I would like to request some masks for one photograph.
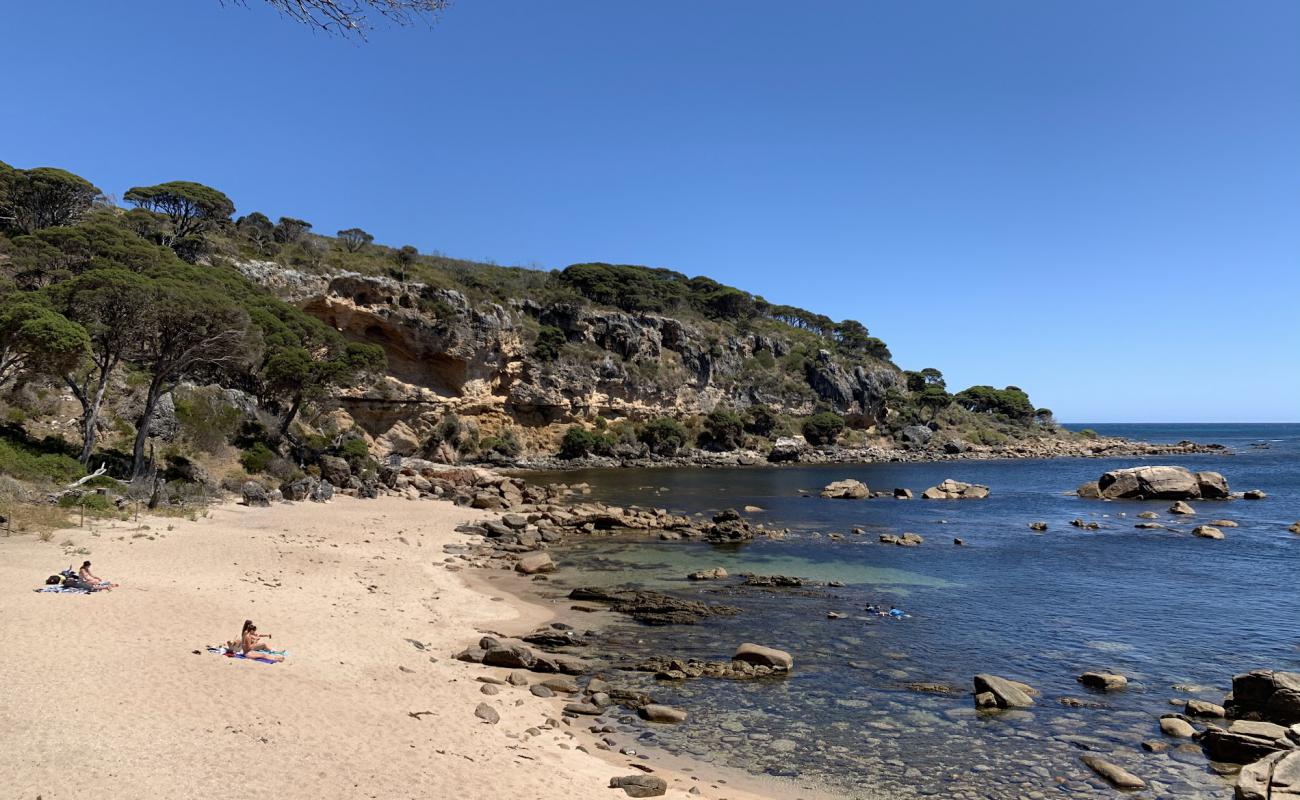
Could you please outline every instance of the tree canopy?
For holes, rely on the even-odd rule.
[[[98,188],[82,177],[58,168],[44,167],[22,170],[0,162],[0,226],[7,226],[27,234],[46,228],[74,224],[88,213],[102,193]]]
[[[123,195],[125,200],[147,210],[165,216],[170,226],[161,231],[161,244],[171,246],[189,236],[199,234],[218,224],[229,220],[234,211],[234,204],[223,192],[199,183],[184,181],[173,181],[153,186],[133,187]]]

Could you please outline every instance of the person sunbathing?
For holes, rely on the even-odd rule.
[[[256,627],[251,620],[245,620],[236,648],[232,648],[246,657],[259,658],[274,661],[284,661],[283,655],[271,652],[270,647],[261,640],[271,638],[270,634],[259,634]]]
[[[118,588],[119,584],[112,583],[96,576],[91,572],[91,561],[85,561],[81,566],[78,573],[81,580],[87,584],[94,590],[110,590],[114,588]]]

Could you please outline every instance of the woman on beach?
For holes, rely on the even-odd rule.
[[[81,566],[78,573],[81,580],[90,585],[95,590],[110,590],[119,586],[106,580],[101,579],[93,574],[90,569],[91,565],[91,561],[85,561]]]
[[[283,661],[283,656],[275,653],[270,652],[270,648],[260,640],[271,638],[269,634],[259,634],[255,625],[251,620],[245,620],[237,645],[233,649],[245,656],[275,661]]]

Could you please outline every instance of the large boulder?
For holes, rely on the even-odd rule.
[[[351,476],[351,468],[347,461],[340,457],[327,455],[321,457],[319,464],[322,478],[337,486],[346,486]]]
[[[1203,471],[1195,473],[1201,499],[1226,499],[1230,497],[1230,492],[1227,481],[1221,473],[1210,471]]]
[[[255,481],[246,481],[241,488],[241,492],[244,504],[251,507],[265,507],[270,505],[266,489],[259,483]]]
[[[901,432],[900,437],[904,444],[913,447],[922,447],[929,443],[933,435],[933,431],[928,427],[921,425],[913,425],[904,428]]]
[[[677,724],[683,722],[687,719],[687,712],[670,706],[655,704],[646,704],[639,709],[640,716],[647,721],[665,724]]]
[[[1276,752],[1293,749],[1296,745],[1286,736],[1286,728],[1270,723],[1237,720],[1226,730],[1216,727],[1209,727],[1199,740],[1210,760],[1236,764],[1247,764],[1266,757]]]
[[[793,657],[788,652],[751,643],[742,643],[734,653],[733,660],[746,662],[758,666],[763,666],[787,671],[792,669],[794,664]]]
[[[770,462],[776,463],[797,461],[812,448],[803,437],[779,437],[774,443],[767,457]]]
[[[989,674],[978,674],[973,679],[976,696],[991,695],[994,707],[1003,709],[1012,708],[1028,708],[1035,704],[1026,685],[997,676]]]
[[[1258,670],[1238,675],[1233,677],[1233,691],[1226,711],[1235,718],[1265,721],[1288,726],[1300,723],[1300,673],[1265,670]]]
[[[1235,788],[1235,800],[1300,800],[1300,750],[1277,752],[1243,767],[1238,776]]]
[[[833,482],[824,487],[820,494],[822,498],[845,499],[862,499],[870,496],[870,490],[868,486],[852,478]]]
[[[528,647],[517,646],[500,646],[489,649],[483,654],[482,661],[483,665],[503,667],[514,669],[531,669],[536,663],[537,657]]]
[[[554,571],[556,567],[549,554],[545,552],[538,551],[521,555],[515,566],[515,570],[523,574],[530,575]]]
[[[1202,495],[1198,477],[1185,468],[1173,466],[1145,466],[1108,471],[1099,477],[1097,484],[1100,497],[1104,499],[1199,499]],[[1226,491],[1226,483],[1218,473],[1203,473],[1207,476],[1217,476]],[[1207,477],[1207,482],[1213,485],[1213,477]]]
[[[987,486],[962,482],[951,479],[946,479],[937,485],[926,489],[922,494],[923,499],[931,500],[938,499],[984,499],[990,494]]]

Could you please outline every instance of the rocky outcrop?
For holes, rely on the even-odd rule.
[[[1194,473],[1182,467],[1172,466],[1144,466],[1109,471],[1100,476],[1095,485],[1085,484],[1077,490],[1078,496],[1107,499],[1154,499],[1177,500],[1202,499],[1225,499],[1231,496],[1226,479],[1218,472],[1202,472]]]
[[[1226,705],[1227,713],[1235,718],[1264,721],[1287,726],[1300,723],[1300,673],[1268,670],[1259,670],[1234,676],[1231,696]]]
[[[1238,776],[1235,788],[1235,800],[1300,800],[1300,749],[1275,753],[1242,768]]]
[[[961,482],[951,479],[946,479],[937,485],[926,489],[922,494],[922,498],[927,500],[942,499],[982,499],[989,496],[989,487],[980,485]]]
[[[574,600],[606,603],[612,611],[626,614],[638,621],[648,625],[693,624],[708,617],[734,615],[740,610],[732,606],[707,604],[701,601],[683,599],[655,591],[605,589],[597,587],[580,587],[570,591],[568,597]]]

